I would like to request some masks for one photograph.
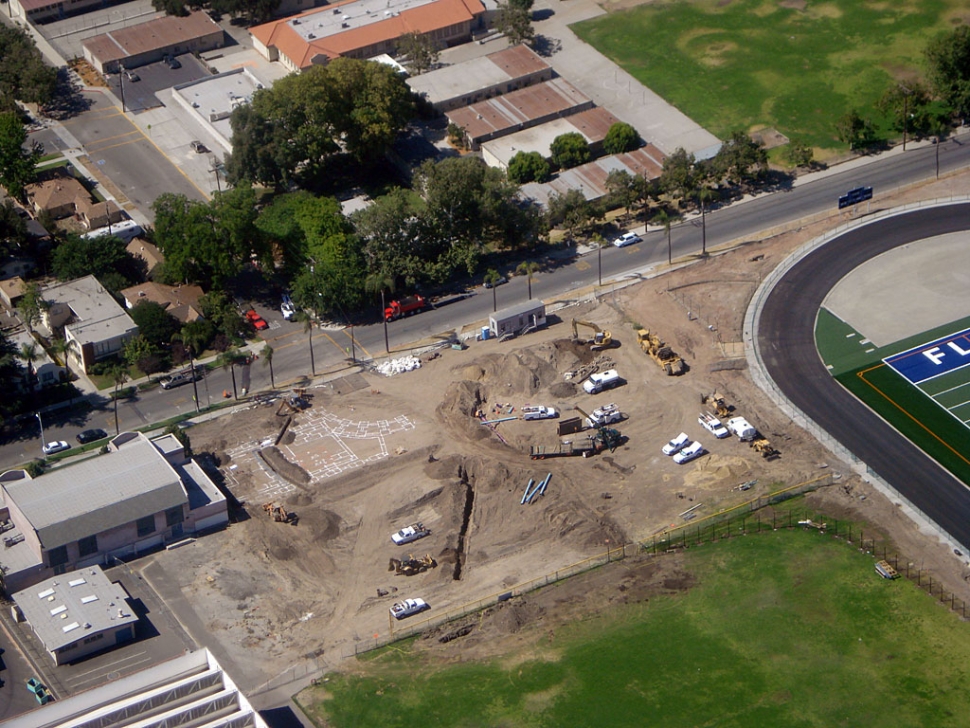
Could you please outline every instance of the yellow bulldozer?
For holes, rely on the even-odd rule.
[[[702,404],[707,404],[711,409],[713,414],[719,418],[728,417],[731,411],[724,398],[720,393],[716,391],[709,395],[705,395],[702,400]]]
[[[646,329],[638,329],[637,334],[637,341],[643,351],[651,358],[670,376],[683,374],[685,370],[685,364],[679,356],[657,336]]]
[[[750,442],[750,446],[757,452],[767,459],[773,459],[780,456],[780,452],[771,445],[770,441],[766,438],[759,436]]]
[[[437,566],[436,560],[428,554],[421,558],[416,558],[412,555],[405,559],[390,558],[389,563],[388,571],[393,571],[397,575],[413,576],[424,572]]]
[[[270,502],[262,505],[263,510],[272,518],[274,522],[289,523],[296,524],[296,518],[294,514],[288,512],[283,505]]]
[[[594,323],[575,319],[571,319],[573,339],[579,341],[578,327],[582,326],[592,329],[594,333],[592,338],[588,339],[583,342],[589,346],[591,350],[595,351],[609,348],[613,345],[613,341],[611,332],[603,329]]]

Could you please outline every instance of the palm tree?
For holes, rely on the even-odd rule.
[[[528,299],[532,300],[532,291],[531,287],[533,274],[541,269],[541,265],[536,262],[532,261],[524,261],[517,266],[516,273],[520,275],[527,275],[528,289]]]
[[[114,364],[108,369],[107,374],[114,382],[114,415],[116,431],[116,437],[120,432],[118,413],[118,388],[128,380],[128,370],[124,365],[119,362]]]
[[[311,367],[311,376],[315,376],[315,364],[313,347],[312,343],[313,323],[313,318],[306,311],[302,311],[297,314],[297,320],[302,321],[304,333],[307,333]]]
[[[15,356],[25,363],[28,376],[28,380],[30,383],[30,391],[32,395],[36,392],[36,381],[35,372],[32,364],[39,359],[39,355],[37,351],[37,345],[24,343],[19,351]]]
[[[273,359],[274,349],[267,343],[263,348],[260,353],[264,363],[264,366],[268,366],[269,368],[271,379],[271,385],[274,390],[275,388],[275,381],[273,365]]]
[[[595,232],[590,236],[591,243],[596,246],[598,257],[598,285],[602,287],[602,249],[608,243],[599,232]]]
[[[715,198],[713,190],[706,185],[702,184],[694,193],[694,197],[698,200],[702,216],[702,256],[706,256],[706,203]]]
[[[69,342],[64,338],[54,338],[50,345],[51,351],[60,358],[63,358],[64,366],[67,373],[67,378],[69,382],[72,378],[72,373],[70,367],[70,355],[73,350],[73,342]]]
[[[220,354],[216,361],[221,368],[229,368],[231,375],[233,390],[233,399],[238,399],[237,387],[234,369],[235,365],[245,360],[246,356],[233,347]]]
[[[496,291],[498,282],[502,277],[498,271],[494,269],[489,269],[484,276],[484,281],[486,285],[491,287],[493,294],[493,312],[497,311],[497,295]]]
[[[674,216],[673,216],[665,209],[661,209],[655,214],[653,221],[663,226],[666,234],[668,246],[668,264],[672,264],[671,226],[671,223],[678,219]]]
[[[368,275],[364,282],[364,288],[366,292],[375,293],[380,293],[381,299],[381,318],[383,322],[386,352],[389,354],[389,342],[387,324],[385,295],[385,291],[395,292],[395,282],[394,277],[389,274],[382,272],[376,272]]]
[[[183,346],[189,354],[193,389],[197,412],[201,412],[201,408],[198,393],[197,382],[194,359],[197,347],[201,346],[197,330],[186,325],[178,332],[172,336],[172,340],[181,342]]]

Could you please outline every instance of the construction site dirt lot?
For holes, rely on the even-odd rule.
[[[799,245],[833,227],[835,217],[713,255],[601,297],[600,301],[561,308],[549,327],[510,342],[472,342],[470,348],[425,355],[422,368],[388,378],[372,372],[355,373],[309,390],[311,407],[294,414],[265,404],[190,429],[193,450],[208,456],[241,506],[229,528],[152,557],[181,589],[207,631],[234,662],[243,688],[253,688],[302,664],[310,672],[339,668],[346,656],[393,628],[387,609],[401,598],[422,597],[436,613],[501,593],[612,548],[642,540],[684,523],[685,511],[699,518],[786,486],[838,472],[836,483],[808,495],[809,503],[835,517],[856,519],[893,540],[902,554],[919,561],[961,599],[970,600],[967,565],[932,536],[921,532],[893,503],[856,476],[774,406],[749,378],[740,342],[744,310],[761,279]],[[468,659],[502,650],[523,624],[542,616],[544,630],[581,609],[609,603],[621,591],[680,588],[691,583],[676,557],[638,566],[631,562],[556,586],[556,602],[575,605],[569,610],[528,608],[539,596],[514,599],[479,622],[473,639],[429,647]],[[614,401],[626,416],[615,426],[626,439],[613,453],[532,461],[531,445],[557,445],[557,422]],[[771,441],[781,456],[768,460],[734,437],[718,440],[697,424],[702,395],[715,391]],[[639,326],[657,332],[690,366],[681,377],[668,376],[636,345]],[[596,353],[571,340],[571,318],[592,321],[611,332],[620,346]],[[592,365],[618,369],[626,384],[598,395],[585,395],[574,373]],[[952,178],[879,201],[883,208],[966,190],[966,178]],[[682,466],[661,453],[661,446],[683,430],[709,453]],[[492,430],[475,416],[480,409],[492,420],[513,417],[526,404],[556,407],[560,419],[497,422]],[[410,556],[431,558],[437,565],[409,577],[388,570],[390,559]],[[394,546],[391,533],[420,521],[432,534],[405,546]],[[520,504],[527,482],[553,474],[545,494],[530,505]],[[283,506],[285,520],[275,520],[263,505]]]

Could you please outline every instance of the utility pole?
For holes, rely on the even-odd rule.
[[[388,335],[386,310],[385,295],[384,289],[382,287],[381,292],[382,307],[381,305],[381,314],[383,322],[385,343],[386,353],[389,354],[389,340]]]
[[[46,442],[44,434],[44,429],[42,419],[39,412],[34,414],[39,422],[40,429],[40,433],[42,442],[42,448],[46,446]]]

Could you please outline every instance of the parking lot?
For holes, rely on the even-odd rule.
[[[133,69],[130,72],[137,81],[129,78],[129,74],[109,74],[107,81],[112,92],[123,102],[126,111],[137,112],[166,105],[157,93],[179,84],[190,82],[210,75],[204,65],[191,54],[184,54],[177,57],[181,67],[172,69],[165,61],[160,61]]]

